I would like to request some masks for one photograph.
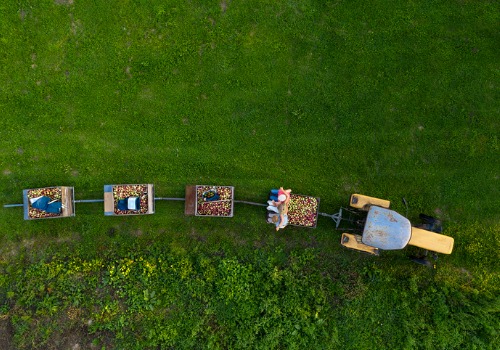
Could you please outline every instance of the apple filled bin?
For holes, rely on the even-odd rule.
[[[234,211],[234,186],[218,186],[196,185],[196,197],[195,216],[222,217],[233,217]]]
[[[53,187],[49,187],[23,190],[24,219],[27,220],[70,217],[75,216],[75,211],[74,188],[66,186],[55,186]],[[47,206],[48,207],[57,203],[60,210],[55,211],[49,210],[41,210],[35,207],[34,200],[45,196],[49,202]]]
[[[106,216],[127,215],[136,215],[153,214],[155,211],[154,186],[153,184],[119,184],[115,185],[104,185],[104,213]]]
[[[288,213],[289,225],[304,227],[315,228],[317,224],[318,213],[319,209],[319,198],[303,195],[295,194],[291,194],[290,201],[288,209]]]

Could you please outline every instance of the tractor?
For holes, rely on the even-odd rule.
[[[451,254],[454,243],[454,238],[441,234],[442,228],[440,220],[424,214],[420,214],[421,223],[413,226],[407,218],[393,210],[389,209],[390,201],[359,194],[352,194],[350,198],[350,204],[349,208],[342,207],[337,214],[331,215],[336,224],[336,229],[343,231],[341,238],[341,243],[344,247],[378,256],[381,250],[400,250],[409,245],[418,247],[422,249],[422,254],[409,258],[415,262],[430,267],[436,266],[428,260],[429,253],[432,258],[437,259],[437,253],[446,254]],[[402,202],[408,207],[405,198]]]

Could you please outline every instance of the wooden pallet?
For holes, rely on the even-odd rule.
[[[108,214],[105,215],[113,215],[114,213],[114,201],[113,192],[111,191],[109,192],[104,192],[104,212]]]
[[[75,214],[74,205],[74,191],[73,187],[69,187],[63,186],[61,188],[62,192],[62,196],[61,200],[63,205],[62,214],[63,217],[72,216],[76,215]]]
[[[196,206],[196,186],[194,185],[188,185],[187,187],[186,185],[185,198],[185,215],[191,216],[195,216]]]

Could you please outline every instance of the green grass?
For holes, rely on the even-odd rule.
[[[410,220],[422,212],[444,219],[444,233],[455,238],[454,253],[440,257],[436,271],[414,265],[406,258],[412,250],[386,252],[376,259],[342,248],[333,221],[321,216],[316,230],[288,227],[278,234],[264,222],[262,209],[236,204],[234,219],[184,217],[182,202],[157,202],[156,215],[124,218],[104,217],[101,204],[77,204],[76,218],[25,222],[20,209],[0,209],[0,342],[8,348],[69,348],[78,343],[82,348],[304,348],[381,349],[388,348],[493,349],[499,341],[500,250],[498,141],[500,116],[498,5],[495,1],[437,1],[409,3],[394,1],[156,1],[20,1],[0,4],[0,203],[22,203],[22,189],[58,185],[74,186],[77,199],[102,198],[104,183],[154,183],[158,197],[183,197],[185,184],[234,185],[236,199],[263,202],[270,188],[282,185],[298,193],[321,197],[321,212],[334,213],[356,192],[391,200],[396,211],[406,213],[400,197],[408,199]],[[110,269],[119,268],[126,258],[134,261],[130,275],[110,283]],[[143,261],[158,265],[149,278]],[[160,259],[177,268],[160,269]]]

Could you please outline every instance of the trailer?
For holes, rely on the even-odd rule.
[[[153,214],[155,211],[154,184],[121,184],[119,185],[104,185],[104,215],[109,216],[140,215]]]
[[[23,190],[23,198],[24,220],[30,220],[59,218],[75,216],[75,211],[74,188],[66,186],[55,186],[53,187],[48,187],[32,189],[27,189]]]
[[[315,228],[317,224],[319,209],[320,198],[307,195],[297,194],[290,194],[290,201],[288,205],[288,225],[299,227],[311,228]],[[268,224],[273,222],[268,219],[272,216],[276,213],[268,210],[266,217],[268,220]]]
[[[234,186],[210,185],[190,185],[186,186],[185,205],[185,214],[190,215],[208,217],[233,217],[234,213]]]

